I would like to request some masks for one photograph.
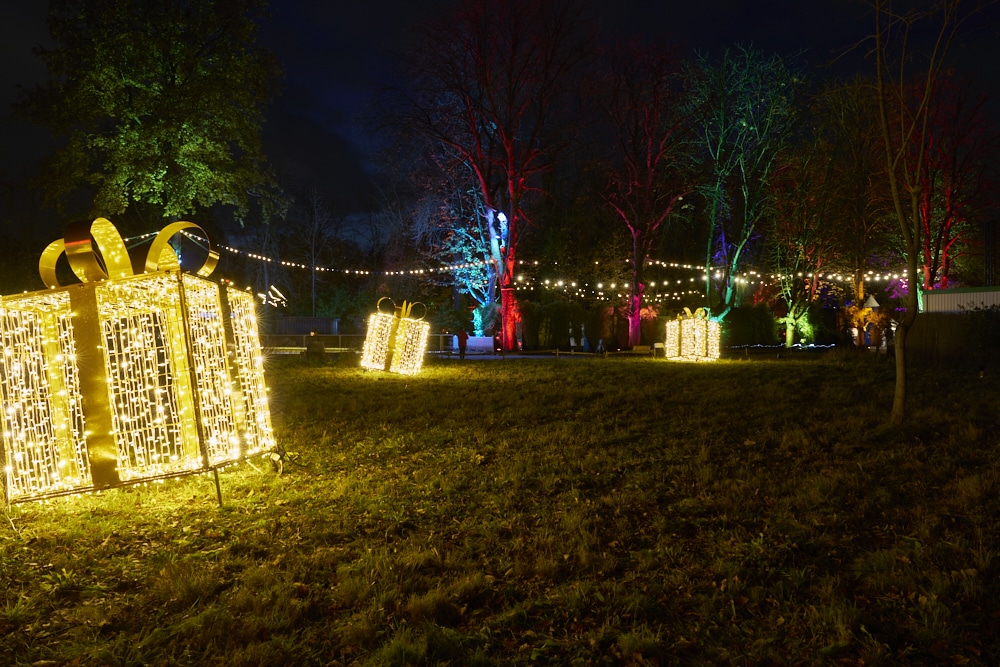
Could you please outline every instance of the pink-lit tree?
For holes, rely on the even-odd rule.
[[[540,192],[540,176],[548,170],[578,124],[573,115],[579,108],[575,77],[587,51],[580,29],[582,22],[580,5],[568,0],[523,1],[519,0],[469,0],[443,19],[425,26],[407,62],[411,79],[405,110],[405,123],[441,148],[445,160],[467,169],[475,186],[501,296],[502,340],[503,350],[516,350],[517,302],[513,291],[518,244],[529,218],[528,212],[531,196]]]
[[[687,147],[684,142],[690,129],[690,117],[684,101],[685,93],[679,60],[673,51],[663,46],[644,46],[633,43],[620,47],[610,55],[606,86],[607,94],[603,106],[615,144],[614,158],[609,173],[609,187],[605,200],[628,229],[632,242],[632,273],[628,307],[628,346],[632,347],[640,343],[640,316],[645,288],[644,270],[651,250],[665,229],[674,208],[692,189]]]

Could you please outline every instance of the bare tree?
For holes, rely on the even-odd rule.
[[[692,97],[696,115],[696,143],[702,152],[705,171],[701,191],[708,206],[708,228],[705,265],[708,274],[715,265],[721,265],[722,281],[719,303],[713,305],[712,282],[706,280],[706,299],[713,307],[715,319],[722,320],[735,304],[736,284],[741,265],[758,233],[757,225],[765,215],[770,204],[768,185],[780,153],[787,147],[796,123],[797,100],[801,81],[782,59],[776,56],[767,57],[751,47],[740,47],[733,51],[726,51],[717,63],[702,58],[693,75]]]
[[[488,2],[471,0],[444,19],[425,27],[417,48],[409,55],[411,88],[401,121],[444,149],[448,160],[464,165],[473,176],[501,293],[503,349],[516,349],[517,306],[513,282],[519,239],[527,222],[529,195],[539,192],[539,175],[549,170],[557,153],[567,144],[568,132],[576,128],[576,121],[565,113],[577,104],[574,78],[587,49],[579,37],[582,18],[580,4],[567,0],[503,0]]]
[[[645,288],[644,270],[651,250],[658,241],[676,204],[692,191],[689,154],[684,140],[690,129],[690,117],[683,101],[685,92],[678,57],[664,46],[645,46],[629,43],[611,54],[604,110],[615,142],[614,161],[609,172],[609,190],[605,199],[629,231],[632,241],[632,278],[627,312],[629,332],[628,345],[632,347],[640,343],[640,316]]]
[[[858,77],[840,85],[835,85],[823,91],[817,98],[815,106],[817,122],[832,151],[832,184],[837,190],[836,214],[831,220],[836,247],[832,256],[837,261],[826,267],[849,276],[850,282],[845,311],[856,332],[857,346],[862,346],[865,332],[869,324],[875,323],[876,314],[865,305],[868,294],[866,283],[872,271],[881,272],[898,268],[899,258],[894,252],[891,240],[898,225],[891,217],[892,204],[887,192],[883,141],[878,116],[878,104],[873,94],[872,80]]]
[[[777,320],[785,324],[785,345],[789,348],[794,342],[796,330],[809,311],[810,306],[817,298],[820,284],[819,273],[836,261],[836,232],[835,221],[838,214],[839,194],[835,176],[834,152],[823,136],[818,136],[786,155],[775,172],[771,185],[774,206],[766,228],[771,265],[776,272],[779,292],[785,304],[785,314]]]
[[[299,197],[296,204],[291,210],[285,227],[282,231],[288,242],[288,256],[307,266],[310,272],[311,316],[316,317],[317,287],[317,273],[329,259],[330,251],[335,241],[339,239],[344,216],[336,212],[330,201],[316,188],[312,187]]]
[[[972,13],[961,9],[961,0],[938,0],[911,6],[901,13],[895,11],[890,0],[874,0],[874,48],[880,121],[883,137],[888,178],[895,216],[898,222],[906,256],[908,287],[905,312],[896,327],[895,338],[896,375],[890,424],[900,424],[904,421],[907,390],[907,364],[906,341],[918,315],[918,272],[923,230],[923,223],[920,213],[924,175],[929,157],[935,91],[946,64],[950,49],[963,23]],[[933,26],[933,36],[927,49],[921,53],[916,46],[918,29],[929,23]],[[914,92],[907,88],[914,68],[918,68],[921,84]]]

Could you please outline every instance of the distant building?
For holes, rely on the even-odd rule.
[[[932,313],[959,313],[971,310],[978,307],[1000,306],[1000,287],[984,287],[980,288],[964,288],[937,290],[928,291],[923,293],[923,312]]]

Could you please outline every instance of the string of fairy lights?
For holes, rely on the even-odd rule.
[[[256,304],[252,294],[193,275],[160,271],[99,280],[81,290],[55,287],[39,292],[0,297],[0,394],[4,407],[0,417],[5,454],[2,471],[4,499],[12,502],[80,492],[96,488],[172,477],[226,465],[275,448],[256,319]]]
[[[627,281],[606,282],[566,277],[540,277],[535,274],[544,268],[538,260],[520,260],[514,278],[514,289],[521,292],[558,291],[569,297],[597,300],[614,300],[628,297],[630,286]],[[353,268],[339,268],[284,260],[226,245],[219,244],[220,250],[252,260],[269,263],[288,268],[351,276],[414,277],[444,275],[464,270],[487,267],[491,262],[482,260],[443,264],[439,266],[383,271]],[[690,271],[698,275],[679,279],[652,280],[647,282],[644,302],[681,301],[688,297],[697,297],[704,293],[703,283],[710,279],[721,280],[726,273],[717,267],[706,272],[703,265],[647,259],[647,267],[678,271]],[[782,274],[748,270],[732,278],[737,286],[766,286],[782,279],[815,279],[833,285],[853,282],[853,276],[837,272]],[[906,280],[906,271],[872,271],[865,272],[861,279],[867,283],[888,282],[894,280]],[[544,266],[545,273],[559,273],[559,262]],[[141,241],[153,234],[142,234],[125,241]],[[200,237],[185,231],[186,236],[198,242],[206,242]],[[601,268],[601,262],[594,261],[595,269]],[[631,259],[621,261],[622,266],[630,264]]]

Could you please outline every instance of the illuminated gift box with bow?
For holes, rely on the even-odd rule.
[[[170,241],[176,233],[200,227],[188,222],[173,222],[156,235],[145,257],[134,267],[119,233],[107,219],[101,219],[69,227],[65,238],[50,244],[43,253],[38,268],[48,290],[0,298],[0,390],[5,497],[11,503],[210,470],[274,448],[253,295],[206,279],[214,269],[219,255],[209,248],[207,259],[194,275],[182,271]],[[60,287],[56,275],[56,262],[64,254],[81,283]]]
[[[713,361],[719,359],[721,352],[721,327],[719,323],[710,320],[706,310],[699,308],[693,313],[685,307],[685,314],[672,321],[668,321],[666,327],[665,358],[686,361]]]
[[[377,303],[376,310],[369,319],[368,329],[362,352],[361,367],[372,370],[384,370],[396,373],[412,375],[420,373],[430,327],[422,318],[414,318],[410,316],[414,304],[404,301],[402,306],[396,306],[389,297],[381,297]],[[389,301],[394,307],[394,311],[390,313],[380,311],[383,301]]]

